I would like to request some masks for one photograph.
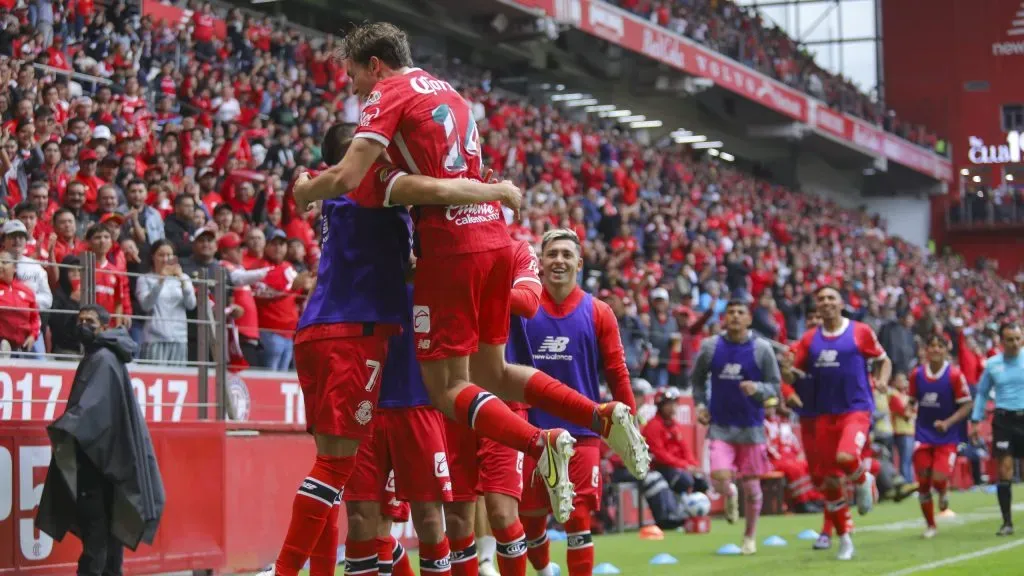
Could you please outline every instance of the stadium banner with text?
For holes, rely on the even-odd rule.
[[[629,12],[600,0],[510,0],[528,11],[541,11],[559,22],[618,45],[689,74],[709,79],[725,89],[811,127],[817,132],[868,155],[880,156],[937,180],[949,181],[953,180],[953,167],[948,159],[851,116],[831,110],[826,104],[749,68],[742,64]]]
[[[177,23],[177,27],[180,29],[188,26],[194,14],[193,10],[180,8],[176,6],[166,4],[158,0],[142,0],[142,15],[151,17],[154,23],[164,21],[171,23]],[[226,23],[221,18],[213,18],[213,33],[217,38],[223,39],[227,36]]]

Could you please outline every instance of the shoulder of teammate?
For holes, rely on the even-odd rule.
[[[908,396],[915,399],[918,399],[918,380],[923,373],[924,367],[919,365],[913,368],[908,375]]]
[[[539,260],[532,245],[525,241],[520,240],[513,243],[514,255],[514,277],[513,286],[525,282],[541,284],[539,276]]]
[[[875,332],[871,327],[864,323],[856,321],[851,321],[856,344],[861,353],[867,358],[878,359],[886,357],[886,352],[882,347]]]
[[[789,347],[794,357],[794,361],[793,366],[798,369],[806,373],[811,344],[817,331],[821,327],[816,327],[812,329],[805,331],[800,340],[796,341]]]
[[[414,77],[415,71],[408,74],[402,74],[378,81],[376,85],[367,98],[361,109],[359,125],[354,136],[356,138],[366,138],[376,141],[385,147],[389,145],[407,111],[408,103],[413,92],[410,82]]]
[[[964,374],[960,368],[955,366],[949,366],[949,381],[954,393],[954,397],[958,403],[971,400],[971,394],[970,387]]]
[[[777,381],[781,380],[778,362],[773,345],[766,339],[755,334],[753,343],[755,360],[762,372],[763,378],[767,381],[773,380]]]

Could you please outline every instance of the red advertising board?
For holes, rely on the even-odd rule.
[[[542,11],[557,21],[631,50],[691,75],[711,79],[718,85],[742,97],[755,102],[863,152],[883,157],[938,180],[953,180],[953,170],[949,160],[858,119],[831,110],[823,103],[686,38],[601,0],[512,0],[526,9]]]

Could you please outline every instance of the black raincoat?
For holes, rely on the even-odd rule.
[[[162,481],[149,433],[134,393],[126,365],[131,359],[136,346],[123,327],[100,333],[78,366],[65,412],[47,428],[53,452],[36,520],[36,527],[60,542],[68,531],[82,538],[76,517],[78,454],[88,459],[113,487],[113,496],[110,533],[128,548],[135,550],[140,542],[152,544],[164,508],[165,498]]]

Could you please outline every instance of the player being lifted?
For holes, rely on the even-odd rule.
[[[544,272],[541,309],[525,324],[536,367],[566,383],[587,397],[597,401],[600,397],[600,371],[603,370],[613,397],[634,409],[635,402],[616,320],[610,306],[578,288],[577,278],[582,262],[580,241],[572,230],[556,229],[546,233],[542,239],[541,261]],[[566,422],[541,409],[530,408],[530,421],[541,427],[564,427],[580,440],[569,464],[569,478],[575,489],[574,510],[565,524],[567,536],[567,564],[569,576],[590,576],[594,565],[594,548],[590,528],[591,512],[599,510],[601,501],[600,437],[591,429]],[[529,560],[540,576],[553,576],[557,567],[551,563],[546,531],[547,517],[550,507],[540,483],[527,483],[524,489],[521,516],[526,527]],[[528,479],[537,462],[528,457],[523,471]]]
[[[704,340],[694,361],[692,381],[698,419],[702,425],[709,425],[708,442],[712,482],[717,492],[725,496],[726,518],[731,524],[738,519],[738,491],[733,481],[734,472],[743,483],[745,502],[744,514],[746,523],[741,551],[745,555],[756,554],[756,528],[763,502],[760,476],[771,470],[766,445],[764,403],[768,398],[778,398],[781,379],[778,363],[771,344],[750,332],[751,314],[746,302],[734,300],[727,304],[725,312],[725,333]],[[707,406],[707,383],[710,378],[710,400]]]
[[[496,542],[497,563],[502,576],[526,576],[526,542],[524,529],[518,515],[523,486],[523,453],[489,439],[480,437],[473,430],[458,422],[448,420],[447,433],[453,489],[454,503],[445,506],[447,529],[452,548],[452,576],[471,576],[477,574],[479,567],[474,531],[475,509],[478,493],[483,493],[488,521]],[[509,342],[505,349],[505,359],[511,364],[533,365],[532,353],[525,329],[526,320],[536,314],[540,301],[541,287],[537,257],[532,247],[523,240],[514,243],[514,272],[511,291]],[[527,404],[511,402],[509,407],[525,420]]]
[[[957,446],[960,441],[960,435],[956,425],[969,417],[973,406],[971,393],[965,377],[959,368],[951,366],[948,360],[948,343],[942,335],[932,334],[925,340],[927,364],[915,368],[911,373],[909,381],[909,394],[911,401],[918,406],[918,415],[915,429],[915,447],[913,455],[913,462],[919,486],[919,500],[927,525],[923,538],[933,538],[937,532],[932,491],[933,487],[939,496],[939,511],[945,511],[949,505],[947,490],[957,456]]]
[[[572,486],[567,477],[574,439],[564,430],[541,431],[522,419],[490,393],[470,382],[471,364],[473,377],[506,400],[523,401],[604,436],[634,476],[643,477],[649,468],[649,453],[627,405],[616,402],[600,405],[536,369],[508,364],[503,356],[508,334],[513,251],[499,205],[482,201],[471,207],[421,207],[415,211],[420,261],[414,294],[414,329],[423,376],[434,404],[451,418],[496,441],[536,458],[559,521],[565,521],[571,512]],[[357,93],[365,102],[357,137],[342,161],[313,179],[301,176],[296,185],[296,200],[303,209],[310,202],[342,196],[354,190],[384,151],[408,172],[448,179],[480,179],[481,171],[479,136],[471,108],[452,86],[413,66],[406,33],[387,23],[371,23],[350,31],[343,41],[344,56]]]
[[[871,510],[877,495],[874,479],[866,467],[861,455],[868,438],[874,406],[868,360],[873,359],[881,363],[876,380],[879,387],[887,387],[891,372],[891,362],[880,345],[873,330],[865,324],[844,318],[841,313],[844,306],[843,298],[836,288],[824,285],[815,292],[816,308],[823,322],[818,328],[806,332],[794,348],[794,359],[783,362],[783,377],[789,384],[796,381],[795,368],[806,373],[812,380],[818,415],[815,419],[815,448],[824,478],[823,493],[826,499],[826,513],[830,514],[840,542],[837,558],[841,560],[853,559],[854,547],[850,532],[850,513],[845,492],[846,479],[853,481],[858,512],[865,514]]]
[[[439,202],[443,204],[462,204],[484,197],[492,201],[510,197],[514,206],[518,191],[507,185],[409,175],[377,162],[370,176],[356,186],[352,194],[322,204],[322,253],[316,285],[298,325],[295,341],[296,366],[304,397],[307,428],[314,436],[317,454],[313,468],[300,485],[293,502],[292,515],[285,541],[271,574],[295,576],[309,557],[336,509],[334,505],[352,473],[360,443],[370,439],[379,386],[380,371],[386,360],[388,338],[399,333],[402,322],[409,317],[410,304],[405,276],[409,262],[411,240],[409,215],[403,206],[384,208],[387,196],[401,203]],[[351,139],[352,125],[334,125],[325,134],[323,149],[325,159],[340,158]],[[325,542],[322,549],[330,551],[332,543]]]

